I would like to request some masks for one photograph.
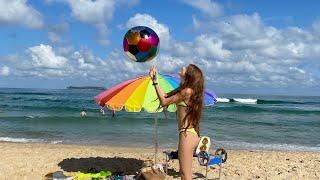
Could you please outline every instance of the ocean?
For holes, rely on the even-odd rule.
[[[113,119],[111,111],[107,111],[105,116],[100,115],[99,106],[95,103],[93,97],[101,91],[94,90],[55,89],[20,89],[0,88],[0,141],[17,142],[24,143],[28,142],[62,144],[86,144],[116,146],[143,147],[152,148],[154,143],[154,120],[158,118],[158,140],[161,148],[176,148],[178,140],[177,125],[174,113],[169,113],[167,118],[161,113],[130,113],[123,111],[117,113]],[[306,151],[315,151],[320,152],[320,97],[296,96],[252,95],[230,94],[221,94],[217,93],[218,101],[215,105],[204,108],[200,126],[201,135],[211,136],[212,149],[220,148],[231,149]],[[86,118],[80,118],[79,114],[82,109],[88,113]]]

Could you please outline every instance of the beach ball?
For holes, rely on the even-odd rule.
[[[157,54],[159,49],[160,41],[158,36],[151,28],[143,26],[137,26],[128,30],[124,37],[123,42],[123,48],[125,53],[132,61],[139,62],[144,62],[152,60]]]

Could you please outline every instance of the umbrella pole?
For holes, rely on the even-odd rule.
[[[155,157],[154,163],[156,166],[158,158],[157,155],[158,157],[158,114],[157,112],[155,116],[154,131],[154,136],[155,150],[154,159]]]

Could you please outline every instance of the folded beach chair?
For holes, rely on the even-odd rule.
[[[196,149],[195,149],[193,157],[198,157],[198,155],[201,151],[208,152],[210,148],[211,144],[210,137],[206,136],[203,136],[201,137]],[[166,154],[166,160],[167,162],[171,160],[178,159],[178,151],[165,151],[162,153]]]
[[[221,176],[221,173],[222,163],[226,162],[227,158],[227,154],[225,150],[223,149],[217,149],[214,154],[210,154],[209,151],[211,144],[210,137],[206,136],[202,136],[204,137],[201,137],[198,145],[196,149],[195,150],[193,157],[197,157],[198,161],[201,166],[206,166],[206,180],[207,178],[207,174],[209,166],[211,169],[213,166],[218,165],[219,167],[219,180]],[[178,159],[178,151],[164,151],[165,156],[166,154],[166,160],[165,171],[167,174],[168,165],[167,163],[171,160]]]

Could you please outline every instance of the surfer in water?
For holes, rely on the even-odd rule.
[[[105,116],[103,115],[105,115],[104,107],[101,106],[100,109],[101,115]]]
[[[86,117],[87,115],[85,111],[81,111],[80,113],[80,117]]]
[[[80,118],[81,116],[82,118],[87,116],[86,112],[85,111],[83,106],[82,106],[80,114]]]

